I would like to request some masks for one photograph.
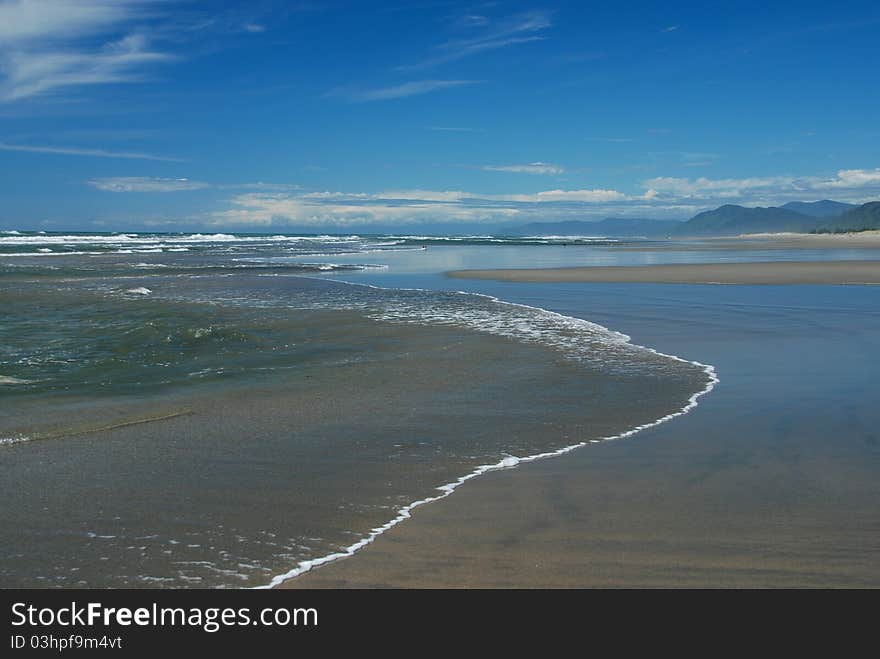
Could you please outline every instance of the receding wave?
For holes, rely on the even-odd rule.
[[[330,255],[313,259],[290,249],[291,237],[278,237],[249,252],[228,252],[242,243],[212,235],[186,234],[191,251],[168,256],[168,235],[154,236],[164,253],[33,259],[26,287],[15,277],[0,280],[0,306],[15,310],[0,323],[0,367],[5,411],[0,423],[0,445],[16,445],[0,466],[10,497],[1,515],[0,551],[18,556],[23,537],[36,549],[0,566],[0,583],[7,585],[152,586],[264,586],[350,554],[409,517],[415,507],[443,498],[463,483],[486,472],[560,454],[589,443],[624,437],[689,411],[717,379],[711,367],[634,345],[626,336],[595,323],[471,293],[379,288],[336,281],[330,275],[378,266],[337,261],[326,240],[315,236],[309,248]],[[419,242],[360,238],[359,248],[411,248]],[[54,483],[41,500],[28,496],[34,482]],[[144,235],[105,236],[116,241],[143,240]],[[89,495],[96,483],[108,496]],[[77,514],[44,514],[43,507]]]

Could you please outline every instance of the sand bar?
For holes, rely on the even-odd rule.
[[[747,262],[735,263],[668,264],[645,266],[593,266],[562,268],[528,269],[463,270],[448,272],[449,277],[458,278],[519,282],[586,282],[609,283],[692,283],[715,284],[880,284],[880,260],[859,260],[853,261]]]
[[[623,243],[614,247],[615,251],[634,251],[639,252],[670,251],[681,252],[704,251],[731,251],[748,250],[752,251],[773,250],[813,250],[858,249],[873,250],[880,249],[880,231],[867,231],[855,233],[825,234],[782,233],[760,233],[718,237],[696,237],[628,243]]]

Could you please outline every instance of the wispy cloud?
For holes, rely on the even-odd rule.
[[[172,59],[169,55],[150,50],[146,37],[142,35],[129,35],[121,40],[111,43],[94,53],[44,52],[12,53],[6,59],[4,68],[6,75],[0,89],[0,101],[9,102],[53,91],[58,89],[86,85],[132,82],[143,78],[140,72],[141,65]]]
[[[51,146],[40,146],[13,144],[4,143],[0,142],[0,151],[8,151],[63,155],[126,159],[135,159],[177,162],[183,162],[182,159],[145,153],[112,151],[97,149]]]
[[[535,162],[527,164],[503,165],[486,165],[481,167],[482,170],[489,171],[517,173],[522,173],[536,175],[556,175],[564,173],[565,169],[560,166],[542,162]]]
[[[96,189],[113,192],[170,192],[198,190],[211,187],[209,184],[184,178],[168,178],[128,177],[109,177],[89,180],[88,184]]]
[[[476,84],[480,82],[476,80],[422,80],[408,82],[400,85],[378,89],[357,91],[340,89],[334,91],[329,95],[342,97],[353,102],[364,102],[379,101],[420,95],[444,89]]]
[[[448,41],[436,47],[437,53],[419,62],[398,67],[399,71],[409,71],[422,70],[482,53],[499,49],[514,45],[543,40],[547,38],[539,33],[552,26],[551,13],[544,11],[531,11],[508,17],[494,24],[485,17],[468,15],[469,20],[459,24],[465,27],[487,27],[481,33],[473,37]]]
[[[140,0],[6,0],[0,6],[0,46],[24,43],[36,40],[67,40],[97,33],[122,22],[145,17],[151,3]]]
[[[89,85],[129,82],[143,79],[144,70],[148,65],[172,59],[171,55],[154,49],[143,27],[138,31],[131,29],[135,21],[145,21],[157,13],[157,3],[143,0],[11,0],[0,4],[0,102],[7,103],[66,89]]]
[[[292,184],[269,183],[261,182],[216,184],[184,178],[133,177],[104,177],[88,180],[87,184],[99,190],[120,193],[138,192],[143,193],[161,193],[210,189],[224,190],[228,189],[270,191],[290,191],[297,190],[299,186]]]

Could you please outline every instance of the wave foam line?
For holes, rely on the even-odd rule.
[[[690,396],[687,404],[677,411],[666,415],[650,423],[640,425],[619,434],[579,442],[557,450],[523,457],[508,456],[494,464],[484,465],[450,483],[436,487],[440,494],[415,501],[401,508],[396,516],[384,525],[372,529],[367,536],[340,551],[314,559],[304,560],[287,572],[273,577],[267,585],[254,587],[254,589],[267,589],[276,587],[282,583],[326,564],[350,557],[373,542],[380,536],[412,516],[412,511],[418,507],[444,499],[466,482],[489,472],[514,468],[521,464],[563,455],[588,445],[623,439],[642,431],[660,425],[677,417],[685,415],[697,407],[699,398],[712,391],[720,381],[714,366],[668,354],[643,346],[639,346],[657,355],[697,366],[703,370],[709,380],[704,388]],[[465,293],[493,299],[500,303],[534,310],[572,320],[581,320],[537,307],[503,301],[488,295],[476,293]],[[628,341],[629,336],[589,321],[583,321],[604,329]],[[373,288],[382,288],[373,285],[348,282],[357,285]]]
[[[21,435],[10,437],[0,437],[0,446],[12,445],[14,444],[31,441],[33,438]]]

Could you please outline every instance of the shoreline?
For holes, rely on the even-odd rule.
[[[720,381],[714,366],[663,352],[649,346],[638,346],[655,354],[700,367],[708,378],[705,387],[691,395],[684,406],[651,422],[637,426],[615,435],[589,439],[551,451],[522,457],[508,456],[494,464],[482,465],[454,481],[434,488],[441,494],[412,502],[401,508],[396,516],[381,526],[375,528],[364,538],[338,552],[321,557],[300,562],[289,571],[273,577],[268,584],[254,587],[255,590],[296,588],[300,577],[317,569],[355,556],[358,552],[372,544],[381,536],[408,519],[412,518],[413,511],[427,504],[438,502],[450,496],[463,484],[485,474],[513,469],[521,465],[563,456],[586,446],[604,444],[627,438],[689,413],[698,406],[700,398],[710,393]],[[562,315],[539,307],[530,307],[551,314]],[[529,307],[517,303],[497,300],[506,304]],[[629,342],[630,337],[622,334]],[[616,330],[605,329],[620,334]]]
[[[743,250],[760,251],[789,250],[837,250],[842,249],[863,250],[873,250],[880,249],[880,231],[866,231],[862,232],[831,234],[787,233],[753,233],[730,236],[695,236],[658,239],[650,241],[650,245],[629,244],[618,247],[620,251],[678,251],[683,252],[706,251],[739,251]]]
[[[670,297],[639,287],[574,287],[545,285],[517,286],[516,301],[541,299],[547,307],[568,315],[589,314],[593,321],[634,336],[633,342],[712,363],[725,374],[715,395],[701,399],[694,411],[674,424],[659,424],[640,433],[633,442],[599,442],[588,451],[571,451],[563,460],[541,460],[517,469],[488,472],[439,506],[429,506],[352,557],[284,582],[281,588],[324,588],[819,587],[877,587],[877,517],[879,453],[873,431],[880,419],[869,396],[852,397],[867,376],[863,340],[876,344],[877,313],[864,315],[874,297],[865,288],[773,289],[766,294],[747,287],[724,287],[707,299],[705,288],[682,286]],[[851,341],[854,318],[869,324],[860,331],[861,340]],[[820,369],[823,379],[804,377]],[[821,312],[822,325],[811,322]]]
[[[482,270],[478,269],[449,271],[445,274],[451,278],[491,280],[509,282],[540,282],[551,283],[574,282],[611,283],[637,283],[763,285],[828,284],[841,285],[880,285],[880,261],[860,260],[856,261],[794,261],[670,264],[642,266],[593,266],[531,269],[525,268]]]

